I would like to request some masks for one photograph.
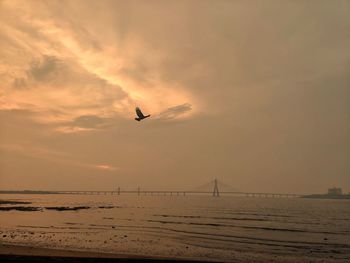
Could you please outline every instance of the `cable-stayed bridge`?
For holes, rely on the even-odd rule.
[[[204,184],[199,186],[194,189],[196,191],[209,192],[213,193],[214,196],[219,195],[221,194],[219,193],[234,193],[239,192],[237,189],[225,183],[218,179],[214,179]]]
[[[116,195],[127,194],[148,195],[160,195],[164,196],[168,195],[173,196],[200,195],[211,195],[214,197],[218,197],[221,195],[230,195],[252,197],[265,197],[280,198],[284,197],[287,198],[298,197],[303,196],[299,194],[283,193],[255,192],[245,192],[239,191],[231,186],[217,179],[213,180],[197,187],[192,190],[151,190],[141,189],[141,187],[137,187],[136,189],[126,190],[119,187],[112,191],[56,191],[52,193],[61,194],[87,194],[91,195],[100,194],[106,194]]]

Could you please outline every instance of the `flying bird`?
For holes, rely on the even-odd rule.
[[[135,120],[140,121],[148,117],[150,117],[150,115],[146,115],[146,117],[142,112],[139,107],[136,107],[136,113],[138,117],[136,118],[135,119]]]

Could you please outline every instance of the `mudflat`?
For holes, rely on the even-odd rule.
[[[57,249],[42,248],[25,246],[9,245],[0,245],[0,258],[1,262],[70,262],[183,262],[202,262],[200,261],[192,260],[170,259],[163,258],[157,257],[147,257],[123,254],[105,253],[82,251],[77,251]]]

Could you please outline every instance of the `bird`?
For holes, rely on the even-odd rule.
[[[145,116],[142,112],[139,107],[135,107],[137,108],[135,110],[138,117],[134,119],[137,121],[140,121],[151,116],[152,115],[147,115]]]

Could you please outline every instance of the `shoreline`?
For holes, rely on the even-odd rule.
[[[273,263],[335,263],[346,262],[350,251],[348,240],[337,232],[338,225],[335,232],[325,232],[310,224],[311,232],[300,227],[280,226],[278,216],[286,218],[285,213],[268,213],[264,211],[259,213],[244,212],[242,216],[229,217],[218,215],[211,220],[203,222],[201,218],[210,218],[205,215],[189,214],[184,209],[183,213],[170,214],[161,206],[148,215],[144,216],[145,207],[135,202],[102,198],[98,203],[81,202],[67,202],[63,201],[57,202],[55,198],[51,203],[46,198],[43,204],[42,200],[20,198],[16,200],[0,200],[0,210],[2,226],[0,230],[0,259],[4,262],[140,262],[200,262]],[[253,226],[242,224],[242,232],[234,233],[239,225],[217,223],[216,219],[237,221],[248,220],[256,221]],[[309,233],[316,234],[312,239],[296,239],[300,232],[308,237]],[[38,207],[42,213],[23,209],[29,207]],[[278,225],[274,228],[264,226],[264,222],[270,222]],[[168,227],[161,224],[176,224],[181,223],[180,227]],[[289,224],[296,222],[293,218],[285,221]],[[139,219],[142,223],[140,229],[136,228]],[[199,230],[192,226],[204,227],[205,231]],[[222,232],[228,230],[227,226],[236,228],[232,231]],[[195,199],[189,199],[194,205],[199,202]],[[88,208],[99,209],[98,213],[94,211],[90,212]],[[134,211],[137,216],[126,214]],[[188,225],[189,229],[184,228],[181,224]],[[113,208],[127,208],[118,210],[113,211]],[[270,216],[268,220],[264,219],[266,215]],[[126,216],[117,217],[119,213]],[[14,207],[14,211],[7,210]],[[259,221],[263,217],[263,224]],[[344,220],[340,215],[339,220]],[[145,204],[149,204],[146,199]],[[67,199],[71,201],[76,199]]]
[[[144,263],[159,262],[196,263],[207,262],[205,263],[224,262],[247,263],[268,263],[272,262],[277,263],[292,263],[296,262],[305,263],[323,263],[327,262],[332,263],[344,263],[348,260],[329,258],[316,258],[305,256],[297,257],[290,255],[268,255],[243,253],[240,255],[236,255],[229,259],[217,260],[211,260],[208,258],[184,258],[178,257],[170,258],[170,257],[134,254],[113,253],[92,251],[60,249],[37,247],[22,245],[0,244],[0,262],[18,262],[22,263],[35,262],[58,262],[67,263],[65,262],[78,263],[86,262],[93,263],[135,263],[139,262]]]
[[[123,254],[119,254],[102,252],[96,252],[72,250],[60,249],[44,248],[27,246],[15,245],[0,244],[0,260],[3,262],[83,262],[98,263],[107,262],[105,263],[114,262],[177,262],[181,263],[192,262],[208,262],[210,261],[205,261],[189,259],[182,259],[178,258],[174,259],[154,256],[147,256]]]

